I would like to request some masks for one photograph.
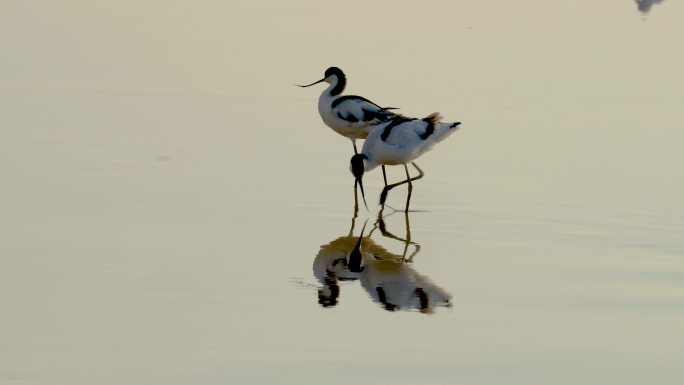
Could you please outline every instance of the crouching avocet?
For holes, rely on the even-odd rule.
[[[388,122],[377,125],[369,134],[365,141],[361,152],[351,157],[350,168],[361,190],[365,202],[362,179],[364,173],[373,169],[379,165],[403,165],[405,169],[407,180],[385,186],[380,196],[380,205],[384,204],[388,191],[401,184],[408,183],[408,193],[405,211],[408,211],[412,188],[412,181],[422,178],[425,173],[412,161],[429,150],[437,143],[445,139],[452,133],[458,129],[460,122],[450,123],[441,123],[441,116],[436,112],[422,119],[409,118],[402,116],[397,116]],[[410,161],[420,174],[411,179],[407,166]]]

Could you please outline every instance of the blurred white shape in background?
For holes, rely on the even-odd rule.
[[[665,0],[636,0],[636,2],[638,6],[639,11],[645,14],[649,12],[650,12],[651,8],[654,4],[659,4],[663,2]]]

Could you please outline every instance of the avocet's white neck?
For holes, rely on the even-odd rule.
[[[329,85],[322,93],[321,97],[325,96],[328,99],[334,97],[332,96],[336,96],[336,94],[333,94],[333,90],[337,87],[337,82],[338,84],[337,78],[333,76],[330,77]]]
[[[346,86],[346,79],[343,75],[339,76],[334,73],[325,80],[331,84],[325,91],[330,96],[336,96],[341,94],[344,90]]]

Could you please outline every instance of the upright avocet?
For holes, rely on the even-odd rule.
[[[424,153],[428,151],[437,143],[445,139],[456,130],[460,123],[441,123],[441,116],[436,112],[422,119],[409,118],[401,116],[397,116],[390,121],[376,126],[369,134],[364,143],[361,153],[355,154],[350,160],[350,168],[360,188],[365,202],[365,196],[363,190],[362,179],[364,172],[369,171],[380,165],[403,165],[406,172],[407,180],[385,186],[380,196],[380,204],[384,204],[388,191],[401,184],[408,183],[408,193],[405,211],[408,211],[412,188],[412,181],[422,178],[424,173],[413,161]],[[407,166],[410,161],[420,174],[411,179]]]
[[[390,120],[397,115],[390,111],[393,107],[382,107],[371,101],[360,96],[350,95],[341,95],[346,86],[346,77],[342,70],[336,67],[330,67],[325,71],[324,78],[308,85],[299,85],[299,87],[309,87],[324,81],[330,85],[322,92],[319,98],[318,107],[319,113],[325,124],[339,134],[348,138],[352,141],[355,153],[358,153],[355,140],[366,138],[374,125]]]

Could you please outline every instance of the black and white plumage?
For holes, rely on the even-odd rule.
[[[319,98],[318,107],[319,113],[325,124],[341,135],[351,139],[356,152],[356,140],[366,138],[373,127],[380,123],[388,121],[397,116],[391,111],[393,107],[383,107],[361,96],[349,95],[341,95],[346,86],[346,77],[342,70],[336,67],[330,67],[325,71],[324,78],[311,84],[299,87],[308,87],[325,81],[329,86],[322,93]]]
[[[387,193],[390,189],[404,183],[409,183],[409,192],[405,210],[408,211],[412,186],[411,181],[421,178],[423,174],[413,161],[445,139],[459,128],[460,122],[450,123],[442,123],[440,113],[434,113],[422,119],[410,118],[398,115],[390,121],[375,126],[369,134],[360,153],[353,156],[350,162],[350,168],[363,194],[362,177],[364,173],[372,170],[380,165],[404,165],[407,177],[405,181],[386,186],[381,195],[380,203],[383,204]],[[407,163],[413,163],[420,173],[419,177],[409,178]]]

